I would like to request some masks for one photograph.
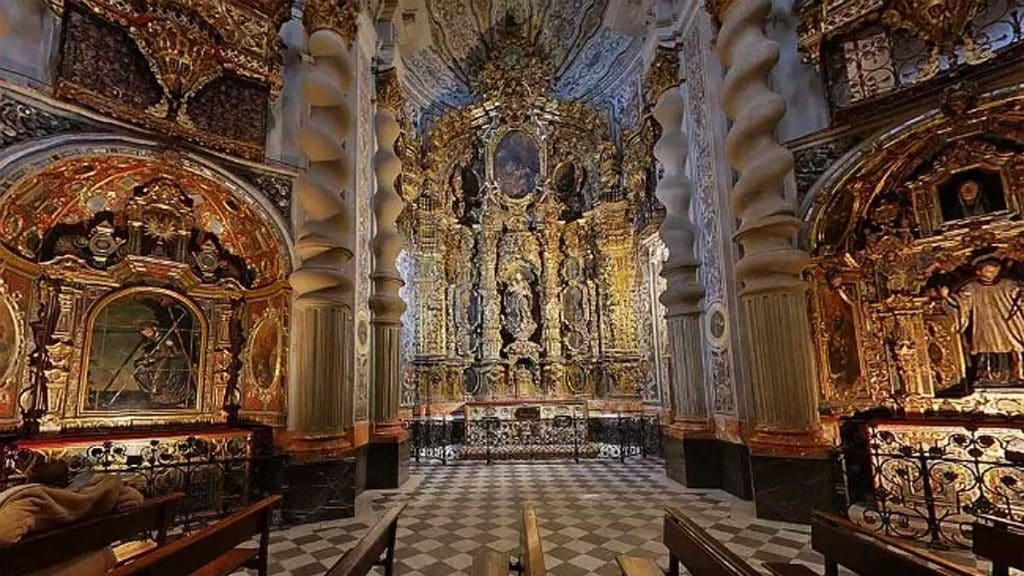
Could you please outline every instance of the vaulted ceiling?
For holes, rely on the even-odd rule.
[[[650,0],[403,0],[396,11],[394,21],[403,88],[410,100],[425,113],[432,115],[451,107],[463,106],[477,99],[472,89],[472,80],[486,61],[501,51],[501,28],[509,16],[516,22],[521,32],[545,61],[551,78],[551,95],[559,98],[580,100],[608,107],[618,116],[630,103],[642,74],[650,20]]]

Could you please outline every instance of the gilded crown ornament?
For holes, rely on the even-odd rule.
[[[350,47],[356,36],[358,27],[357,22],[359,8],[357,0],[307,0],[303,13],[303,19],[307,32],[311,34],[317,30],[328,29],[337,31],[345,40]]]
[[[488,100],[498,101],[511,107],[531,101],[547,92],[550,81],[550,74],[546,63],[530,40],[526,38],[517,22],[509,16],[497,34],[498,52],[483,65],[472,86],[477,93],[481,94]]]
[[[204,86],[221,74],[223,70],[219,57],[214,31],[202,20],[182,10],[167,7],[145,14],[132,29],[132,34],[140,50],[148,61],[164,92],[164,99],[158,106],[168,118],[175,118],[188,99]]]

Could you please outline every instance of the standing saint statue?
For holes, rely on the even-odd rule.
[[[967,346],[975,371],[975,378],[987,381],[1008,382],[1024,380],[1024,313],[1023,309],[1024,289],[1018,281],[1002,277],[1003,266],[1000,260],[987,255],[973,261],[976,277],[953,292],[946,285],[939,288],[940,295],[955,312],[958,330],[967,336]]]
[[[517,341],[528,340],[536,330],[536,324],[533,318],[533,295],[531,287],[522,271],[517,271],[508,286],[505,293],[505,328]]]

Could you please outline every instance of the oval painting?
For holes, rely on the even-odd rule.
[[[496,148],[493,161],[494,178],[502,192],[511,198],[522,198],[533,192],[536,186],[540,169],[540,157],[538,147],[532,138],[524,132],[517,130],[512,130],[503,136]]]
[[[276,318],[268,317],[260,321],[253,331],[250,337],[247,369],[249,380],[261,388],[269,388],[276,384],[280,374],[283,339],[283,332]]]

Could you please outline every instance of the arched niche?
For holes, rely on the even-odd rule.
[[[1024,86],[983,97],[971,106],[931,112],[870,139],[837,163],[811,191],[806,219],[808,224],[803,240],[811,255],[812,324],[819,358],[821,394],[825,403],[840,416],[880,405],[919,414],[938,410],[1015,415],[1024,410],[1019,391],[1024,390],[1024,339],[1013,335],[1024,330],[1024,316],[1012,310],[1014,296],[1024,284],[1024,225],[1021,212],[1024,200]],[[1009,351],[992,352],[986,336],[975,329],[985,323],[1011,342]],[[993,295],[992,303],[977,304],[968,297],[981,291],[1005,295],[1006,311]],[[985,281],[980,274],[985,262],[998,262],[998,275]]]
[[[292,266],[292,244],[286,226],[261,194],[218,165],[191,154],[166,151],[142,140],[94,135],[30,142],[0,161],[0,284],[17,297],[0,296],[4,307],[15,301],[20,316],[19,377],[0,392],[0,426],[17,426],[21,410],[47,430],[145,426],[223,421],[234,414],[266,423],[284,424],[286,402],[286,363],[280,360],[272,372],[253,365],[263,361],[268,341],[278,346],[272,357],[286,358],[290,295],[287,278]],[[92,331],[105,302],[114,302],[125,290],[149,290],[191,311],[204,328],[201,363],[181,365],[196,368],[196,401],[168,405],[155,394],[151,403],[110,401],[110,397],[88,404],[95,337]],[[120,360],[131,375],[147,343],[137,339],[138,348]],[[274,338],[253,336],[258,326],[275,321],[281,330]],[[173,323],[156,329],[162,337],[174,334]],[[3,404],[4,394],[18,400]]]

